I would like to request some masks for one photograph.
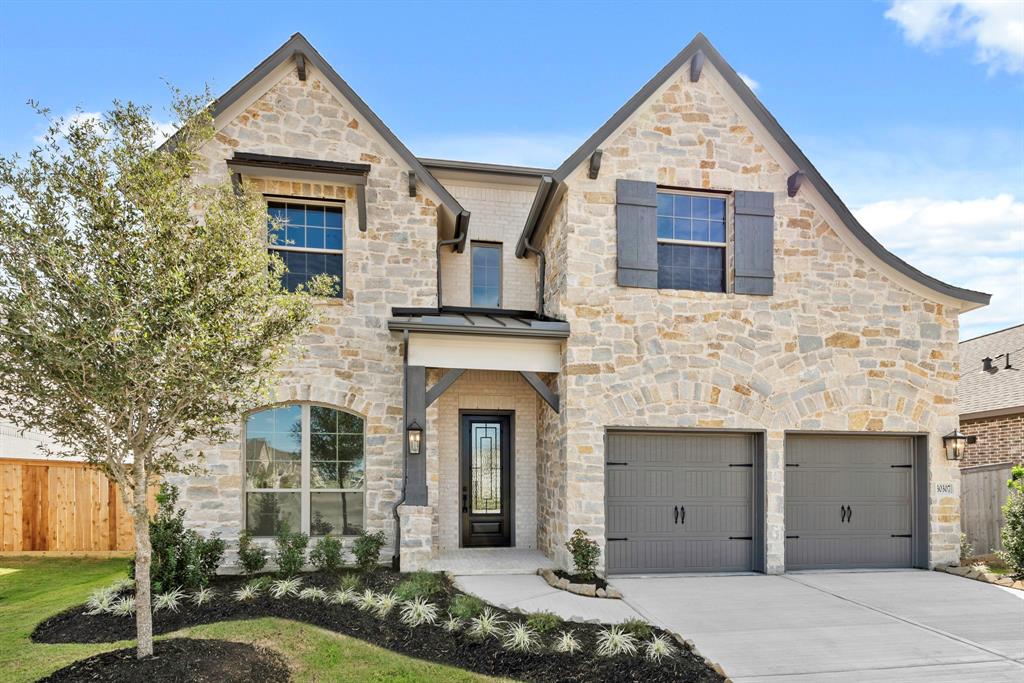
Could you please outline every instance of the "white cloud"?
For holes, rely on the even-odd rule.
[[[562,163],[584,140],[584,136],[553,133],[524,134],[512,133],[477,133],[479,134],[452,135],[408,139],[409,147],[419,156],[437,158],[553,168]]]
[[[760,83],[748,75],[742,72],[738,72],[739,77],[743,80],[752,91],[756,91],[759,87]]]
[[[98,123],[102,121],[104,115],[100,112],[87,112],[77,110],[62,117],[60,129],[61,134],[66,136],[74,124],[89,122]],[[151,121],[154,129],[153,141],[154,147],[160,145],[176,132],[177,128],[172,122]],[[41,132],[33,138],[37,144],[45,140],[45,133]]]
[[[913,198],[875,202],[853,211],[861,223],[889,249],[918,269],[951,284],[992,294],[991,305],[961,316],[961,339],[1024,322],[1024,203],[1008,193],[994,196],[960,201]]]
[[[884,16],[902,25],[906,39],[911,43],[931,49],[939,49],[956,43],[973,42],[976,48],[975,58],[980,63],[987,64],[990,75],[1002,70],[1012,73],[1024,72],[1024,5],[1018,0],[894,0]]]

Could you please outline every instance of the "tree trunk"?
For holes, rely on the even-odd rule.
[[[153,648],[151,597],[151,580],[150,571],[152,554],[149,531],[148,486],[145,455],[137,453],[134,456],[133,470],[135,491],[132,500],[132,510],[136,551],[135,560],[135,584],[137,647],[137,659],[152,656]]]

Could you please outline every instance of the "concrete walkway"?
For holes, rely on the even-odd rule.
[[[474,594],[488,602],[502,608],[526,612],[549,611],[564,619],[585,622],[618,623],[634,618],[640,618],[639,614],[622,600],[591,598],[572,594],[549,586],[545,580],[535,575],[512,575],[492,576],[472,575],[455,577],[455,585],[465,592]]]
[[[1024,593],[937,572],[902,570],[896,571],[794,573],[784,576],[738,575],[614,579],[613,584],[623,592],[626,602],[649,620],[694,641],[701,653],[722,665],[736,683],[762,682],[831,683],[877,680],[897,682],[1024,681]]]

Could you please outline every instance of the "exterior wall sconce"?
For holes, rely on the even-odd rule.
[[[943,437],[943,443],[947,459],[953,461],[957,461],[961,460],[966,450],[967,445],[975,443],[978,437],[965,435],[957,429]]]
[[[412,455],[419,455],[421,452],[423,429],[415,420],[407,426],[407,434],[408,452]]]

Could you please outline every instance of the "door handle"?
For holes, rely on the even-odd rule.
[[[842,504],[841,509],[841,523],[844,523],[846,520],[846,506]]]
[[[849,523],[852,519],[852,508],[851,506],[847,506],[847,523]]]
[[[679,507],[675,505],[674,512],[674,516],[675,524],[678,524],[679,520]]]
[[[680,506],[681,512],[681,522],[684,526],[685,524],[685,516],[686,518],[685,506]]]
[[[468,499],[467,488],[464,486],[462,490],[462,514],[468,514]]]

